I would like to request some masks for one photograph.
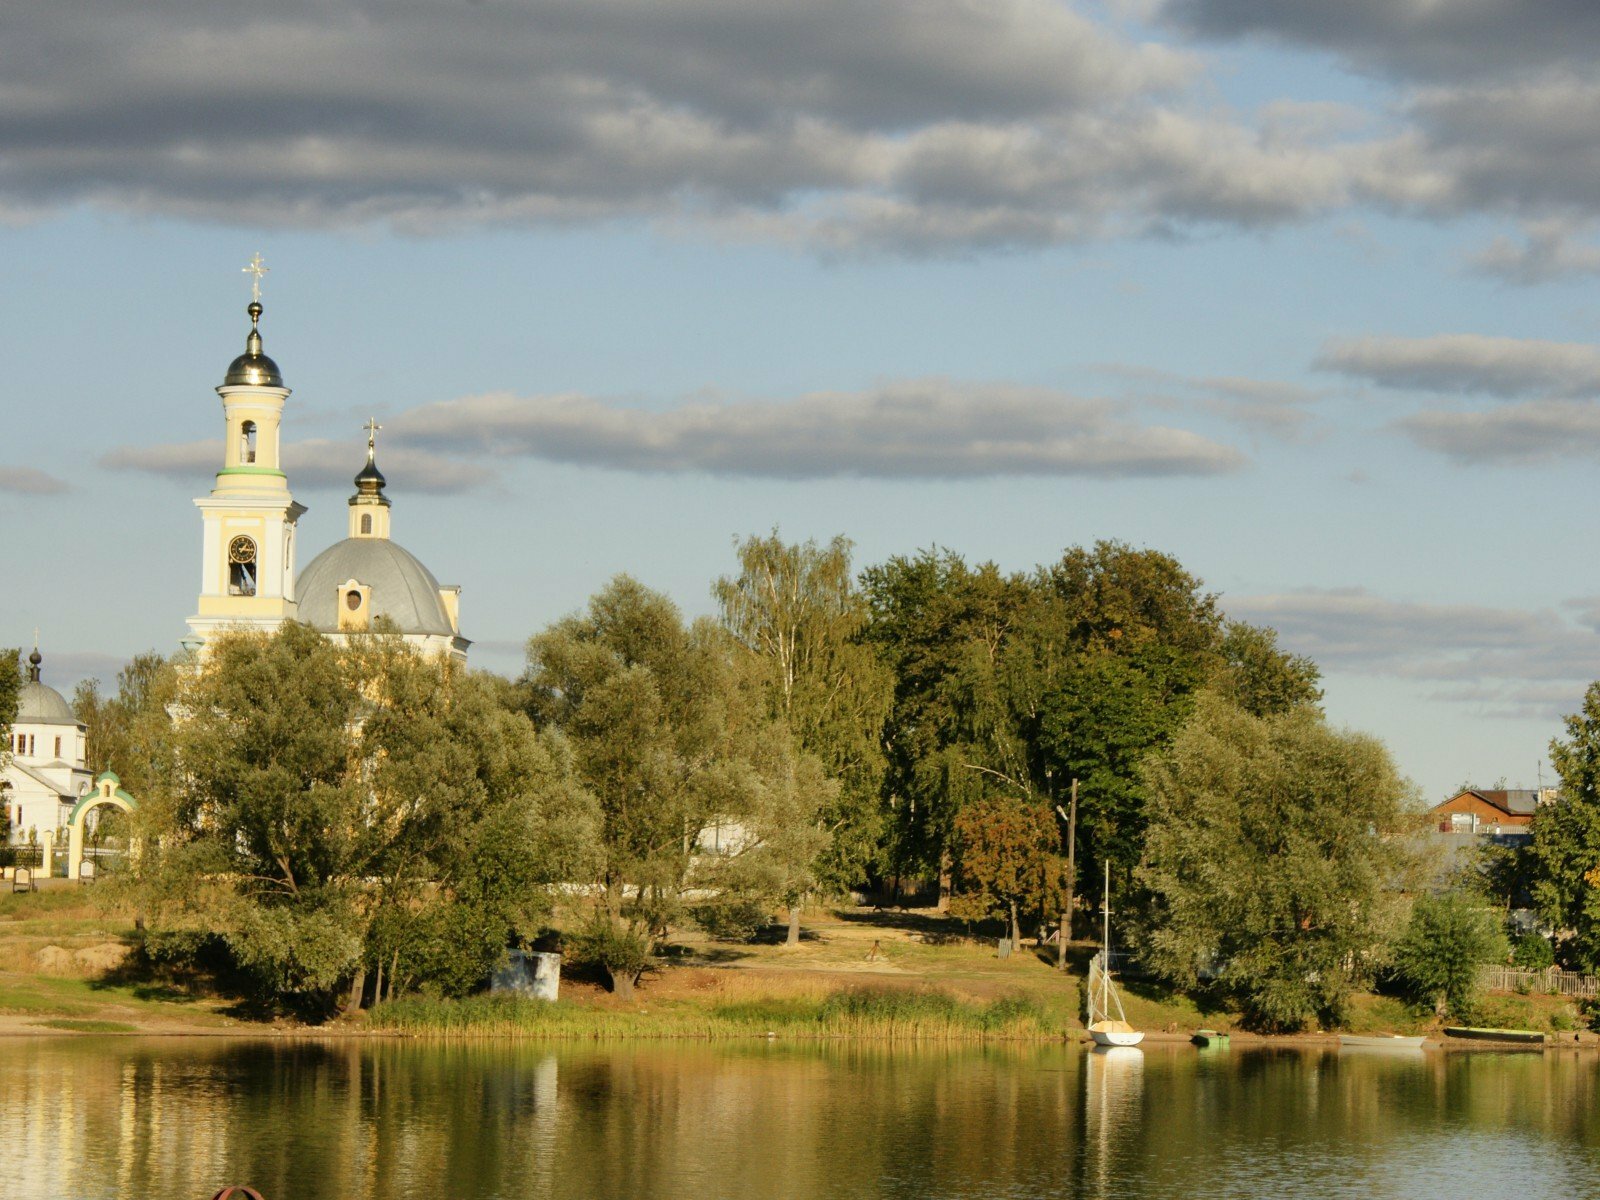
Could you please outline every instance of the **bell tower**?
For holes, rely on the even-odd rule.
[[[244,353],[234,359],[217,391],[222,400],[224,423],[223,461],[209,496],[195,499],[203,520],[202,578],[196,614],[187,619],[191,634],[183,644],[196,650],[219,631],[232,625],[271,630],[296,617],[295,572],[296,522],[307,509],[293,500],[280,460],[280,426],[284,404],[290,393],[275,362],[264,353],[259,326],[262,314],[261,277],[267,272],[258,253],[243,270],[252,275],[252,301],[246,310],[252,322]]]

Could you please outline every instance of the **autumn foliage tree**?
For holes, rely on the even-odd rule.
[[[1020,941],[1019,908],[1040,906],[1060,895],[1060,860],[1056,854],[1057,834],[1055,819],[1047,809],[1013,797],[991,796],[966,805],[956,816],[952,832],[958,897],[952,909],[972,915],[1008,914],[1012,945]]]

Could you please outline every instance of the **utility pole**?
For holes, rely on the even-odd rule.
[[[1056,805],[1056,811],[1068,822],[1068,854],[1066,900],[1061,916],[1058,937],[1058,950],[1057,969],[1064,972],[1067,968],[1067,943],[1070,937],[1071,919],[1075,897],[1075,831],[1078,801],[1078,780],[1075,776],[1071,781],[1070,802],[1070,813],[1062,813],[1060,806]]]

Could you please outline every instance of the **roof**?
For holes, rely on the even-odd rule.
[[[58,691],[36,680],[22,682],[14,725],[66,725],[77,727],[80,723],[67,701]]]
[[[298,618],[324,633],[338,633],[338,603],[340,586],[353,579],[371,589],[371,610],[373,618],[388,617],[402,633],[456,635],[439,593],[440,587],[435,577],[414,555],[387,538],[348,538],[324,550],[301,573],[297,582]]]
[[[1465,796],[1475,796],[1487,804],[1510,816],[1531,817],[1538,809],[1540,792],[1535,789],[1474,789],[1462,790],[1435,807],[1439,808]]]

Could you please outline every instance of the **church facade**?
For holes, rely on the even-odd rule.
[[[86,765],[86,730],[62,694],[42,681],[42,656],[36,645],[28,660],[28,676],[20,688],[17,714],[9,732],[9,759],[0,770],[0,807],[5,823],[4,844],[19,845],[37,843],[43,834],[56,832],[65,823],[73,807],[92,788],[92,777]]]
[[[247,310],[251,323],[244,352],[231,363],[217,391],[222,401],[224,425],[223,457],[210,495],[194,500],[202,515],[203,542],[200,592],[184,646],[203,656],[206,643],[230,627],[270,631],[289,621],[303,621],[332,639],[362,635],[384,619],[407,641],[425,652],[465,662],[470,642],[461,635],[459,616],[460,587],[442,586],[423,563],[391,538],[391,504],[385,493],[386,481],[376,464],[376,423],[369,423],[366,462],[354,479],[356,490],[349,500],[347,537],[318,554],[302,572],[296,573],[298,521],[307,509],[293,498],[281,459],[281,423],[289,393],[277,364],[265,354],[259,327],[263,311],[258,292]]]

